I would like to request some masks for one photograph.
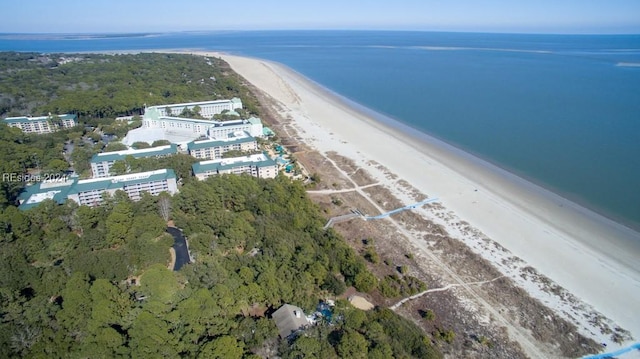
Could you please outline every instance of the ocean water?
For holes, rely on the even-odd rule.
[[[640,35],[554,35],[356,31],[269,31],[265,32],[214,32],[155,34],[70,36],[0,34],[0,51],[76,52],[144,49],[173,49],[182,48],[216,50],[281,62],[338,94],[380,113],[447,142],[591,209],[635,229],[640,229]]]

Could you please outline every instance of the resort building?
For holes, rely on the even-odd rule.
[[[177,192],[177,182],[175,172],[171,169],[162,169],[160,170],[103,178],[97,178],[85,180],[72,179],[65,181],[45,181],[28,186],[19,197],[20,204],[19,209],[25,210],[37,205],[46,199],[51,199],[62,205],[67,198],[81,205],[98,206],[103,203],[103,197],[105,193],[112,195],[118,190],[123,190],[131,200],[136,201],[140,199],[144,191],[152,195],[157,195],[162,192],[173,194]]]
[[[177,117],[185,108],[192,109],[200,105],[200,111],[203,117],[209,117],[227,110],[232,111],[243,106],[239,99],[198,102],[183,104],[154,106],[145,108],[145,113],[142,119],[142,127],[131,131],[127,135],[123,143],[130,145],[138,141],[150,143],[156,140],[165,139],[173,143],[184,144],[202,137],[221,139],[229,137],[229,135],[239,131],[243,131],[254,137],[264,137],[263,126],[260,118],[255,118],[220,121],[209,119],[197,119]]]
[[[188,153],[195,158],[207,160],[220,159],[224,153],[231,151],[254,151],[258,149],[256,138],[249,136],[245,131],[240,131],[232,134],[230,137],[222,139],[212,139],[188,142],[187,147]]]
[[[32,117],[10,117],[3,119],[4,123],[11,127],[16,127],[21,129],[25,133],[29,133],[42,134],[55,132],[61,128],[69,128],[77,126],[77,116],[72,114],[64,114],[62,115],[55,115]]]
[[[278,175],[278,170],[276,162],[264,154],[255,154],[255,155],[240,157],[220,159],[199,162],[192,165],[192,170],[197,179],[201,180],[205,180],[210,176],[222,174],[241,174],[246,173],[259,178],[274,178]]]
[[[186,110],[193,111],[198,107],[200,116],[207,118],[212,118],[214,115],[222,113],[224,111],[233,111],[237,109],[241,109],[243,105],[241,99],[237,98],[233,98],[229,100],[218,100],[186,103],[165,105],[149,107],[145,110],[153,109],[157,109],[161,116],[178,116]]]
[[[155,147],[136,150],[132,149],[110,152],[99,153],[94,155],[90,161],[93,177],[96,178],[106,177],[110,175],[110,169],[115,162],[125,160],[127,156],[131,156],[134,158],[164,157],[176,154],[178,150],[175,144]]]

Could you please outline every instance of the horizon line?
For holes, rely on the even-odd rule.
[[[505,31],[445,30],[413,29],[373,29],[326,28],[274,29],[265,28],[263,29],[222,29],[180,30],[158,31],[102,31],[80,32],[6,32],[0,31],[0,36],[7,35],[55,35],[59,36],[66,35],[80,36],[95,35],[154,35],[184,33],[220,33],[243,32],[300,32],[304,31],[311,32],[334,32],[338,31],[351,32],[402,32],[447,33],[489,34],[520,35],[550,35],[603,36],[630,35],[629,36],[640,35],[640,31],[634,32],[563,32],[559,31],[555,32],[535,31]]]

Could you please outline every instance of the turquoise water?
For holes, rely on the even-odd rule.
[[[190,48],[218,50],[268,59],[283,63],[335,92],[376,111],[450,143],[574,201],[634,228],[640,228],[640,67],[617,65],[621,64],[640,64],[640,35],[526,35],[416,32],[273,31],[269,32],[243,32],[146,34],[142,36],[38,38],[9,35],[0,36],[0,50],[52,52],[95,51],[135,49]]]

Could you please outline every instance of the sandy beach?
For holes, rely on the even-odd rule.
[[[554,194],[439,141],[388,119],[375,118],[376,114],[352,107],[344,100],[282,65],[262,60],[217,53],[197,53],[201,55],[220,57],[231,65],[232,69],[279,103],[281,115],[291,119],[300,140],[322,153],[334,151],[353,160],[406,205],[416,202],[413,196],[388,177],[389,172],[405,181],[425,195],[438,198],[439,206],[425,206],[415,210],[419,214],[444,227],[450,235],[458,238],[534,297],[576,325],[581,333],[613,348],[621,347],[602,331],[603,322],[611,328],[620,327],[630,332],[634,339],[640,338],[640,281],[640,234],[572,203]],[[536,272],[548,278],[564,290],[550,292],[548,282],[522,274],[526,268],[534,268]],[[595,325],[593,318],[599,314],[605,316]],[[420,249],[420,237],[412,239]]]

